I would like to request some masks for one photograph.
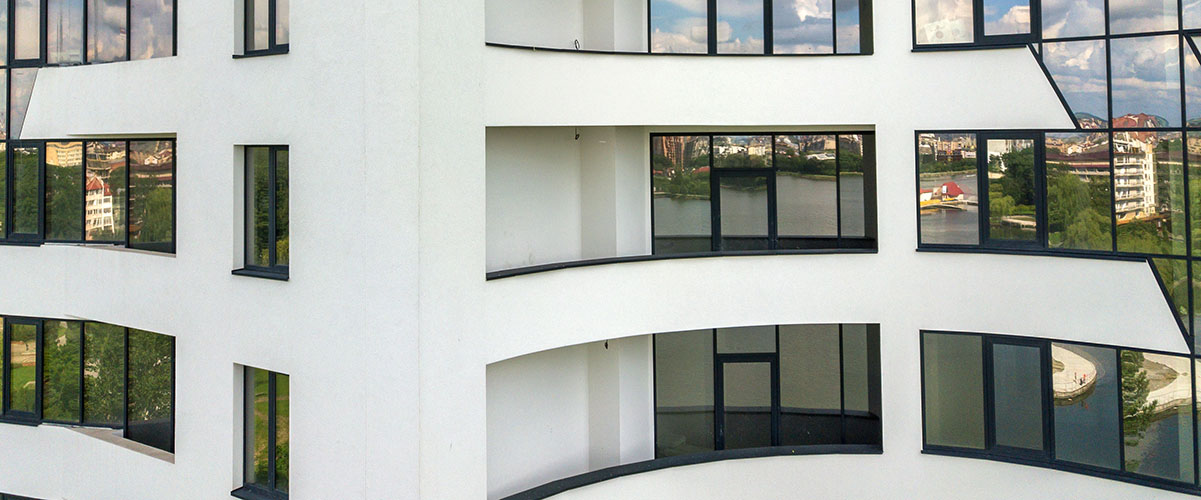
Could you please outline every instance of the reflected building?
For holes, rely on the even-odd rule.
[[[1150,140],[1146,141],[1140,139],[1141,133],[1121,133],[1115,135],[1113,148],[1114,158],[1115,211],[1118,224],[1140,219],[1147,219],[1157,214],[1155,177],[1156,169],[1155,145]]]

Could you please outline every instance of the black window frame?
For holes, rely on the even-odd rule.
[[[866,326],[867,343],[870,362],[865,367],[868,374],[868,398],[879,403],[882,380],[880,362],[880,324],[843,324],[830,324],[837,327],[838,370],[840,407],[838,413],[840,423],[839,444],[781,445],[781,421],[782,415],[780,341],[781,327],[794,325],[764,325],[774,328],[774,350],[770,352],[719,352],[718,337],[720,328],[702,329],[697,331],[708,331],[710,337],[713,393],[713,450],[705,452],[717,456],[740,456],[750,450],[759,450],[765,457],[781,450],[816,450],[820,453],[883,453],[883,413],[882,408],[877,416],[880,428],[879,443],[871,444],[853,443],[849,436],[847,421],[851,416],[848,411],[846,400],[846,366],[844,359],[846,348],[844,329],[847,325]],[[731,363],[770,363],[772,404],[771,415],[771,427],[772,445],[768,447],[725,449],[725,430],[722,405],[724,401],[723,365]],[[652,336],[652,420],[655,424],[653,437],[655,460],[672,459],[676,457],[698,455],[659,455],[658,365],[656,358],[658,334]]]
[[[648,165],[648,173],[652,187],[654,183],[654,142],[657,137],[707,137],[710,181],[710,251],[666,254],[658,252],[655,232],[654,193],[652,188],[650,201],[651,221],[651,256],[666,258],[683,258],[695,256],[778,254],[824,252],[878,251],[877,156],[874,131],[841,131],[831,132],[809,131],[775,132],[751,132],[728,131],[724,132],[651,132]],[[777,224],[777,202],[776,177],[779,171],[777,146],[777,136],[833,136],[835,141],[835,198],[834,203],[836,234],[832,237],[827,236],[785,235],[786,240],[807,241],[803,248],[781,248]],[[764,250],[731,250],[722,248],[720,190],[718,180],[722,175],[739,176],[766,176],[768,184],[767,203],[768,235],[768,248]],[[864,191],[864,237],[843,236],[841,188],[842,164],[839,145],[843,136],[862,136],[865,158],[870,150],[872,161],[863,163]],[[767,168],[716,168],[713,147],[714,137],[742,137],[765,136],[771,139],[771,166]]]
[[[267,416],[268,434],[268,485],[262,485],[248,482],[243,474],[243,485],[231,492],[232,496],[246,500],[287,500],[289,494],[278,489],[276,473],[277,463],[276,459],[277,441],[277,418],[278,402],[277,397],[278,377],[288,375],[268,370],[245,366],[243,370],[243,391],[250,390],[253,386],[252,378],[255,371],[260,371],[266,374],[268,378],[268,412]],[[253,448],[251,429],[243,429],[242,454],[244,461],[248,454],[248,450]],[[254,409],[250,398],[243,396],[243,409],[244,415],[253,413]],[[247,464],[243,464],[244,471]]]
[[[42,415],[40,422],[47,423],[78,426],[83,425],[84,411],[84,375],[85,365],[84,350],[85,322],[80,320],[56,320],[44,319],[40,321],[42,325],[39,335],[41,339],[39,350],[39,383],[42,387],[39,391],[39,411]],[[59,321],[78,324],[80,334],[78,348],[79,362],[78,385],[79,383],[78,406],[78,420],[59,420],[45,418],[45,360],[45,355],[41,350],[45,348],[47,343],[45,339],[46,329],[45,325],[46,321]]]
[[[872,0],[858,0],[860,21],[859,38],[860,51],[854,53],[838,52],[837,0],[830,0],[832,12],[831,25],[832,46],[830,53],[774,54],[774,39],[773,0],[763,0],[764,49],[763,53],[718,53],[718,42],[716,36],[718,23],[717,12],[718,0],[707,0],[707,51],[703,53],[683,53],[655,52],[653,48],[652,4],[654,0],[646,0],[647,27],[646,38],[647,46],[646,53],[657,55],[676,55],[743,56],[835,56],[872,55],[874,51]]]
[[[290,262],[281,266],[278,262],[278,251],[279,233],[277,213],[278,205],[278,161],[280,153],[288,153],[290,148],[286,145],[244,146],[244,174],[243,178],[244,192],[244,212],[243,267],[232,272],[237,275],[283,280],[288,280]],[[267,213],[270,241],[268,266],[255,265],[251,254],[253,250],[254,228],[248,223],[255,213],[253,190],[253,168],[251,156],[254,150],[267,150],[268,160],[268,182],[269,190]]]
[[[1038,248],[1047,247],[1047,210],[1045,172],[1045,134],[1032,132],[988,131],[977,134],[977,171],[979,203],[980,241],[983,246],[995,248]],[[989,158],[987,143],[991,140],[1032,140],[1034,150],[1033,181],[1033,190],[1036,213],[1036,241],[1011,240],[992,236],[991,225],[990,185],[992,181],[989,176],[988,167]]]
[[[0,417],[0,422],[5,422],[29,425],[36,425],[42,418],[42,405],[43,329],[42,319],[38,318],[5,316],[3,328],[3,360],[1,361],[3,369],[3,413]],[[35,326],[35,347],[36,351],[35,370],[34,411],[12,410],[12,376],[11,355],[12,329],[13,325]]]
[[[8,141],[5,153],[7,157],[7,182],[6,221],[5,242],[30,245],[42,242],[44,237],[45,217],[45,153],[44,144],[39,141]],[[16,167],[14,159],[14,151],[19,148],[23,149],[36,148],[38,152],[38,165],[37,169],[38,181],[38,188],[34,195],[37,199],[37,227],[34,233],[19,233],[14,231],[16,191]]]
[[[1183,482],[1126,471],[1123,394],[1123,380],[1121,355],[1124,350],[1186,358],[1194,372],[1200,360],[1186,353],[1178,353],[1148,349],[1134,349],[1096,343],[1040,337],[1017,336],[1005,334],[923,329],[918,333],[920,359],[921,399],[922,454],[981,459],[1040,467],[1108,479],[1171,491],[1201,495],[1201,478],[1196,465],[1199,459],[1197,436],[1198,429],[1197,376],[1191,373],[1193,395],[1190,404],[1192,414],[1193,482]],[[1119,423],[1114,441],[1119,451],[1119,468],[1115,469],[1079,463],[1057,458],[1055,452],[1054,414],[1053,393],[1050,389],[1052,383],[1051,348],[1055,343],[1113,350],[1118,371],[1115,375],[1117,382],[1117,406],[1113,416]],[[984,449],[929,444],[926,432],[926,352],[924,338],[928,335],[943,335],[966,336],[981,338],[982,346],[980,362],[984,372],[985,427],[986,445]],[[988,441],[995,431],[992,419],[992,360],[990,344],[994,342],[1023,345],[1037,345],[1043,348],[1043,370],[1040,376],[1044,389],[1043,413],[1045,454],[1016,454],[994,449]]]
[[[268,43],[266,48],[258,49],[253,49],[254,27],[253,11],[254,7],[254,0],[243,0],[243,48],[242,53],[233,57],[240,58],[285,54],[289,52],[291,35],[289,30],[288,42],[278,43],[277,39],[278,15],[278,0],[268,0]]]
[[[972,18],[973,38],[972,42],[966,42],[935,44],[930,43],[919,44],[917,38],[917,0],[910,0],[911,12],[911,27],[913,51],[936,51],[959,50],[978,48],[1008,48],[1024,46],[1033,43],[1038,43],[1042,41],[1041,0],[1029,0],[1030,10],[1030,34],[1011,34],[985,35],[984,6],[984,0],[972,0],[973,14]],[[1108,21],[1108,11],[1105,15]]]

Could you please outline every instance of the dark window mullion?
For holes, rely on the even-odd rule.
[[[707,29],[707,51],[709,55],[713,55],[717,54],[717,28],[718,24],[717,15],[717,10],[718,0],[708,0]]]
[[[277,15],[276,10],[277,4],[277,0],[268,0],[268,24],[267,28],[268,32],[268,50],[274,50],[277,46],[277,42],[275,28],[277,21]],[[245,0],[249,2],[254,0]]]

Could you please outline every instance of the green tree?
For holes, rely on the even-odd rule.
[[[1156,402],[1148,400],[1150,383],[1146,373],[1142,368],[1145,358],[1142,352],[1123,350],[1121,356],[1123,429],[1125,446],[1136,446],[1141,441],[1153,418]],[[1138,459],[1127,457],[1126,464],[1129,469],[1137,469],[1139,463]]]

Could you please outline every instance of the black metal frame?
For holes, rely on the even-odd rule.
[[[707,0],[707,53],[688,53],[680,54],[653,52],[653,0],[647,0],[646,8],[647,30],[647,46],[646,53],[664,55],[668,54],[677,55],[762,56],[778,55],[799,56],[858,55],[870,55],[874,52],[872,0],[858,0],[860,21],[860,49],[858,53],[838,52],[837,0],[831,0],[832,13],[831,22],[831,53],[800,54],[774,54],[774,37],[773,0],[763,0],[764,52],[751,54],[741,53],[723,53],[718,51],[718,44],[716,36],[718,23],[717,13],[719,0]],[[591,51],[589,52],[616,53],[615,51]],[[489,44],[500,46],[513,46],[504,44]],[[579,52],[579,50],[563,49],[567,51]]]
[[[257,277],[264,277],[283,280],[288,280],[289,265],[279,265],[277,253],[279,234],[277,224],[278,188],[277,190],[278,158],[280,152],[288,152],[288,146],[244,146],[244,225],[244,268],[234,271],[234,274]],[[253,251],[254,229],[249,223],[257,211],[253,189],[253,168],[251,156],[255,150],[266,150],[268,157],[268,205],[265,209],[267,213],[270,242],[268,266],[254,265]]]
[[[277,43],[276,31],[278,20],[277,0],[268,0],[268,43],[266,48],[254,48],[254,0],[241,0],[243,4],[243,53],[233,57],[241,58],[282,54],[289,53],[290,41],[290,34],[288,43]]]
[[[1130,349],[1119,346],[1039,337],[1027,337],[1003,334],[937,330],[920,330],[918,337],[920,360],[922,440],[924,454],[983,459],[1053,469],[1201,496],[1201,485],[1197,468],[1199,456],[1196,436],[1198,428],[1197,382],[1193,376],[1193,398],[1191,407],[1194,438],[1190,442],[1193,449],[1193,482],[1182,482],[1126,471],[1122,392],[1121,355],[1124,350],[1186,358],[1194,371],[1198,360],[1186,354],[1156,350]],[[1118,434],[1114,439],[1119,451],[1119,470],[1082,464],[1056,458],[1055,452],[1053,395],[1051,390],[1052,378],[1050,351],[1052,344],[1065,344],[1113,350],[1115,354],[1118,404],[1114,417],[1118,423]],[[927,334],[977,337],[981,339],[981,362],[983,378],[986,444],[985,449],[977,449],[929,444],[926,432],[926,356],[924,339]],[[1043,349],[1042,371],[1040,375],[1044,389],[1043,417],[1046,454],[1013,454],[994,449],[988,439],[995,431],[991,418],[992,409],[991,378],[993,371],[990,343],[1000,343],[1039,346]],[[965,363],[972,360],[958,360]]]
[[[848,413],[845,400],[845,375],[843,355],[845,350],[844,335],[844,324],[838,324],[837,346],[839,353],[838,368],[840,403],[839,413],[840,425],[840,444],[816,445],[780,445],[780,424],[782,412],[780,382],[780,325],[775,325],[775,348],[773,352],[719,353],[717,339],[718,331],[725,328],[709,328],[713,382],[714,453],[719,457],[726,453],[734,455],[761,450],[754,453],[768,453],[754,456],[770,456],[771,450],[821,449],[820,453],[859,453],[869,449],[871,453],[882,453],[882,438],[880,444],[850,444],[846,424]],[[771,437],[772,447],[725,450],[723,365],[729,363],[771,363],[771,392],[772,396]],[[880,398],[879,342],[872,343],[870,339],[879,337],[879,324],[866,324],[868,331],[868,348],[869,398]],[[658,386],[657,382],[658,366],[654,361],[657,350],[657,335],[652,335],[652,399],[657,401]],[[692,457],[697,454],[666,457],[660,457],[656,448],[656,459],[648,463]],[[658,419],[654,417],[654,443],[658,444]],[[654,416],[658,414],[657,403]],[[798,454],[791,450],[788,454]]]
[[[267,416],[268,434],[268,485],[249,483],[243,476],[243,486],[231,492],[232,496],[248,500],[286,500],[289,493],[277,490],[276,465],[277,429],[277,380],[279,376],[287,376],[282,374],[266,370],[249,367],[244,367],[243,374],[243,391],[252,391],[254,386],[253,376],[256,371],[262,372],[268,376],[268,412]],[[251,429],[244,429],[243,436],[243,457],[248,457],[246,450],[253,449]],[[244,397],[244,416],[253,414],[255,409],[252,398]],[[243,418],[243,423],[248,419]],[[245,471],[246,464],[242,467]]]
[[[694,256],[773,254],[801,251],[876,251],[878,232],[875,135],[874,131],[856,131],[852,132],[738,132],[650,133],[648,168],[652,189],[651,202],[651,255],[675,258]],[[658,254],[655,232],[654,195],[653,191],[654,175],[654,142],[657,137],[706,137],[709,145],[710,209],[711,249],[707,252],[671,254]],[[786,239],[814,242],[802,249],[779,247],[780,236],[777,230],[777,193],[775,184],[778,171],[776,136],[835,136],[835,192],[836,234],[816,236],[786,235]],[[767,249],[758,250],[723,249],[721,228],[720,178],[724,176],[765,177],[767,181],[767,210],[768,224],[766,236]],[[864,237],[851,237],[842,235],[842,205],[840,144],[842,136],[857,136],[863,137],[864,217]],[[771,165],[766,168],[716,168],[713,150],[714,137],[730,137],[767,136],[771,141]]]
[[[3,241],[21,244],[32,244],[42,241],[44,235],[45,215],[45,160],[44,147],[36,141],[9,141],[6,148],[7,176],[6,228]],[[37,148],[38,164],[36,173],[38,186],[36,193],[37,201],[36,228],[34,233],[20,232],[15,231],[14,224],[16,217],[16,203],[17,199],[16,186],[15,149]]]
[[[931,43],[919,44],[917,38],[918,29],[916,24],[917,0],[910,0],[912,43],[914,51],[930,51],[1005,48],[1019,47],[1028,44],[1041,42],[1042,38],[1041,7],[1041,0],[1029,0],[1030,10],[1030,33],[990,35],[986,34],[986,28],[984,20],[984,0],[972,0],[973,10],[972,22],[973,38],[972,42],[942,43]],[[1108,21],[1108,9],[1105,17]]]
[[[3,413],[0,417],[0,423],[7,423],[34,426],[45,424],[70,425],[97,428],[121,429],[127,438],[129,417],[130,347],[130,327],[121,327],[123,339],[123,353],[122,423],[117,426],[97,424],[88,420],[86,403],[86,388],[84,373],[86,359],[87,327],[89,321],[48,318],[9,316],[0,316],[3,320],[3,358],[0,362],[4,383],[0,391],[3,403]],[[79,324],[80,332],[79,389],[79,420],[66,421],[43,419],[44,371],[45,321],[62,321]],[[33,325],[37,327],[36,346],[35,413],[10,411],[11,397],[10,390],[11,358],[11,328],[13,324]],[[174,454],[175,406],[175,373],[176,367],[175,340],[172,336],[171,425],[171,442],[170,449],[162,450]]]
[[[994,132],[977,133],[977,177],[979,184],[978,192],[979,200],[979,234],[983,246],[1024,248],[1045,245],[1047,234],[1047,218],[1045,174],[1045,139],[1041,134],[1030,132]],[[1036,210],[1036,241],[1032,242],[994,238],[991,233],[991,213],[989,188],[992,181],[989,176],[988,167],[989,154],[987,144],[991,140],[1030,140],[1034,146],[1033,191]]]
[[[1053,417],[1052,386],[1048,377],[1043,377],[1042,373],[1050,373],[1051,362],[1049,343],[1010,338],[998,338],[986,337],[983,342],[985,411],[986,433],[986,449],[995,454],[1027,459],[1047,458],[1053,455]],[[1029,450],[998,444],[996,435],[997,407],[995,403],[996,378],[994,358],[994,348],[996,344],[1033,348],[1039,349],[1041,404],[1044,416],[1042,430],[1043,442],[1041,450]],[[1050,413],[1050,418],[1045,417]]]

